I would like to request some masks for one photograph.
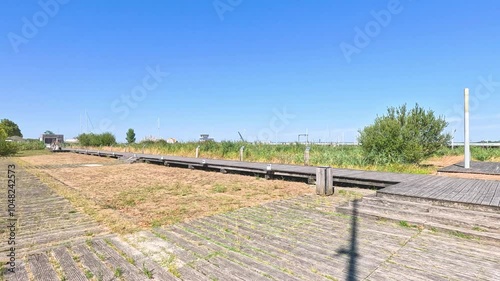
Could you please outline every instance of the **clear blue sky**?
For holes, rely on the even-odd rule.
[[[89,129],[97,133],[110,129],[123,142],[127,128],[134,128],[139,140],[148,135],[177,138],[185,141],[198,139],[200,133],[208,133],[217,140],[237,140],[239,130],[247,140],[294,141],[298,134],[308,132],[309,139],[325,141],[354,141],[358,130],[369,124],[389,106],[418,103],[451,121],[449,131],[457,130],[455,141],[463,141],[463,89],[468,86],[471,91],[471,141],[500,139],[500,19],[500,1],[398,1],[303,1],[225,0],[131,1],[59,0],[24,1],[6,0],[1,3],[0,20],[0,118],[8,118],[18,123],[25,137],[36,138],[45,130],[51,130],[71,138],[86,130],[85,109],[89,118]]]

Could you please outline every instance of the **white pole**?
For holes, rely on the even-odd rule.
[[[470,145],[469,124],[469,89],[465,87],[464,94],[464,168],[469,169],[470,167]]]

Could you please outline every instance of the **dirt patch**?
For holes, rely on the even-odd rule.
[[[460,162],[463,161],[463,156],[459,155],[457,156],[447,156],[437,157],[433,157],[423,162],[422,164],[427,165],[431,165],[435,166],[439,168],[446,167]]]
[[[236,209],[255,205],[274,200],[293,197],[313,193],[314,188],[304,183],[279,181],[269,181],[261,178],[238,175],[166,167],[147,164],[120,164],[114,165],[87,167],[63,167],[56,169],[43,169],[39,170],[50,175],[79,193],[82,197],[93,201],[101,211],[110,211],[119,212],[125,219],[143,227],[166,225]],[[82,159],[69,159],[64,154],[61,158],[68,161],[82,161]],[[56,154],[53,159],[59,161]],[[94,162],[99,158],[93,157]]]
[[[54,165],[77,164],[91,164],[96,163],[103,164],[112,163],[116,163],[118,160],[112,158],[100,157],[93,156],[73,153],[54,153],[46,155],[38,155],[34,156],[20,157],[22,160],[32,165],[38,166],[49,165]]]

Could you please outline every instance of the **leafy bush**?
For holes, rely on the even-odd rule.
[[[16,143],[6,141],[7,135],[7,134],[4,129],[0,128],[0,156],[7,156],[16,154],[18,150],[18,145],[17,147]]]
[[[81,146],[110,146],[116,144],[116,139],[114,135],[110,133],[106,132],[108,133],[96,134],[91,133],[89,134],[80,134],[77,138]]]
[[[26,140],[26,141],[18,143],[19,150],[23,151],[30,150],[41,150],[45,149],[45,145],[42,141],[36,140]]]
[[[398,108],[390,107],[387,111],[387,115],[377,117],[374,123],[360,131],[359,141],[368,162],[376,164],[399,163],[419,163],[446,145],[451,139],[451,134],[443,134],[443,131],[448,124],[442,117],[436,117],[431,109],[426,111],[417,105],[412,109],[408,111],[406,104]]]

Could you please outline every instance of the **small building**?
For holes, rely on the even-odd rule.
[[[6,138],[6,141],[11,142],[22,142],[26,141],[21,137],[17,136],[13,136]]]
[[[64,143],[64,135],[56,134],[42,134],[40,138],[40,142],[41,141],[46,145],[50,145],[54,143],[58,143],[60,144]]]
[[[214,139],[209,137],[209,134],[201,134],[200,137],[199,141],[201,142],[210,141],[214,141]]]
[[[177,143],[177,140],[174,138],[169,138],[165,141],[170,144]]]

